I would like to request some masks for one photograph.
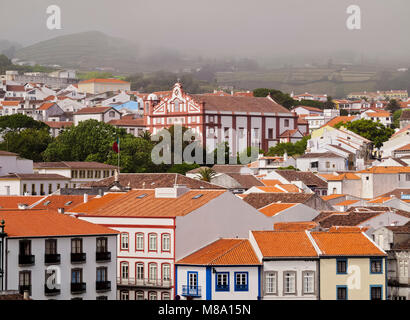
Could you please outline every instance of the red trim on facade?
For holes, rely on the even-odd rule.
[[[163,225],[165,226],[157,225],[123,225],[105,224],[98,224],[100,225],[111,228],[147,228],[166,229],[174,229],[174,227],[173,226],[169,226]]]

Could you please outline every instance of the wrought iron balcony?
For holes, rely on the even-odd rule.
[[[183,285],[182,288],[182,296],[197,297],[201,297],[201,288],[202,290],[201,286],[193,286]]]
[[[19,265],[23,265],[25,266],[30,265],[34,265],[35,263],[35,256],[33,255],[21,255],[20,253],[19,258]]]
[[[61,255],[59,254],[45,254],[44,258],[45,260],[45,264],[60,264],[61,259]]]
[[[126,279],[122,278],[117,278],[117,286],[133,287],[137,287],[158,288],[171,288],[173,284],[171,279],[164,280],[162,279],[146,279],[148,278],[140,279],[130,278]]]
[[[84,293],[86,290],[86,283],[82,282],[78,282],[80,283],[71,283],[71,293]]]
[[[110,291],[111,289],[111,281],[96,281],[96,290],[99,291]]]
[[[111,252],[96,252],[96,261],[99,262],[107,262],[111,261]]]
[[[71,262],[74,263],[85,263],[86,261],[86,253],[71,253]]]

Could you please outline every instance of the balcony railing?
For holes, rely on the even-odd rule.
[[[60,264],[61,258],[60,254],[45,254],[44,259],[46,264]]]
[[[121,286],[140,287],[162,288],[171,288],[173,284],[171,279],[166,280],[160,279],[139,279],[131,278],[127,279],[121,278],[117,278],[117,285]]]
[[[71,262],[74,263],[85,263],[86,261],[86,253],[71,253]]]
[[[182,295],[184,296],[197,297],[201,297],[201,286],[193,286],[183,285],[182,288]]]
[[[52,295],[59,295],[61,293],[61,289],[56,287],[57,288],[49,288],[47,284],[45,284],[44,287],[44,291],[45,295],[49,296]]]
[[[84,293],[86,290],[86,283],[80,282],[78,283],[71,283],[71,293]]]
[[[99,262],[107,262],[111,261],[111,252],[96,252],[96,261]]]
[[[35,256],[33,255],[19,255],[19,265],[31,265],[35,264]]]
[[[96,290],[99,291],[110,291],[111,289],[111,281],[96,281]]]

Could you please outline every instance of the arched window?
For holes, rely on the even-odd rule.
[[[110,111],[109,113],[109,117],[113,118],[114,116],[115,118],[115,112],[114,111]]]
[[[137,233],[136,236],[136,251],[144,251],[144,234],[142,233]]]
[[[120,240],[121,238],[120,249],[123,251],[128,251],[129,247],[129,237],[128,233],[121,233],[121,237]]]
[[[135,300],[144,300],[144,292],[142,291],[136,291],[135,296]]]
[[[157,251],[157,234],[152,233],[150,234],[149,235],[149,251]]]
[[[171,276],[170,274],[171,268],[170,264],[166,263],[162,264],[162,280],[167,281],[169,281]]]
[[[121,279],[128,279],[129,277],[129,266],[128,262],[121,262],[120,266],[121,272]]]
[[[157,293],[155,292],[149,292],[149,300],[157,300]]]
[[[143,280],[144,278],[144,264],[142,263],[137,263],[136,266],[136,279],[139,280]]]
[[[169,252],[170,250],[170,234],[162,234],[162,240],[161,238],[162,247],[162,251]]]
[[[150,263],[149,266],[149,278],[150,282],[155,282],[157,279],[157,264],[155,263]]]

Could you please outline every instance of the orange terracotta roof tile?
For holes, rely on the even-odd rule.
[[[326,201],[338,198],[345,196],[344,194],[331,194],[333,195],[328,195],[320,197],[324,200],[325,201]]]
[[[271,217],[283,211],[296,205],[298,205],[295,203],[274,203],[262,208],[257,210],[260,212],[264,214],[269,217]]]
[[[44,199],[33,207],[35,209],[45,209],[49,210],[56,211],[60,208],[64,208],[66,211],[77,206],[77,205],[84,204],[84,196],[80,195],[49,195],[51,196],[44,197]],[[89,200],[94,198],[96,196],[88,196]]]
[[[333,205],[335,206],[346,206],[354,204],[360,201],[358,200],[346,200],[339,203]]]
[[[9,237],[35,237],[56,236],[89,235],[100,235],[117,234],[118,232],[108,228],[82,220],[66,215],[44,210],[19,210],[9,211],[0,211],[0,220],[5,220],[5,231]]]
[[[393,199],[390,197],[379,197],[377,198],[376,198],[372,200],[368,201],[368,203],[383,203],[387,201]]]
[[[401,147],[395,150],[396,151],[410,151],[410,144],[408,144],[406,145]]]
[[[333,127],[340,122],[346,123],[352,121],[357,117],[355,116],[340,116],[335,118],[334,118],[322,126],[323,127],[328,126]]]
[[[303,191],[296,186],[297,185],[289,184],[278,184],[278,187],[283,189],[287,192],[294,193],[298,193]]]
[[[271,186],[273,187],[277,185],[277,184],[281,184],[282,183],[278,180],[266,180],[264,179],[260,181],[266,186]]]
[[[0,196],[0,209],[18,209],[18,204],[26,204],[30,206],[43,199],[45,198],[41,196]]]
[[[220,239],[178,261],[177,264],[200,265],[261,265],[250,243],[247,239]]]
[[[44,103],[36,110],[47,110],[51,108],[51,107],[55,105],[55,103],[51,102],[53,103]]]
[[[305,232],[296,232],[274,231],[251,231],[263,256],[265,257],[317,257],[318,255],[313,245]]]
[[[386,254],[378,248],[373,242],[362,233],[356,232],[312,232],[311,234],[322,253],[322,255],[329,256],[336,256],[340,255],[347,256],[383,256]]]
[[[410,173],[410,167],[390,166],[386,167],[380,166],[376,166],[371,168],[357,172],[360,173],[367,173],[380,174],[399,173]]]
[[[184,216],[201,207],[210,201],[218,197],[228,191],[222,190],[191,190],[182,195],[177,198],[155,198],[155,190],[141,189],[139,190],[133,190],[119,196],[110,196],[115,198],[102,204],[101,203],[106,196],[95,202],[93,201],[98,199],[92,199],[89,204],[81,205],[70,210],[70,212],[86,214],[90,216],[121,216],[144,217],[171,217]]]
[[[318,226],[319,225],[315,222],[310,221],[306,222],[283,222],[275,223],[274,226],[274,230],[277,231],[300,231],[309,230],[314,228]]]
[[[284,191],[275,187],[267,186],[258,186],[255,188],[259,188],[258,189],[264,192],[271,193],[283,193]]]
[[[101,197],[95,197],[91,199],[86,203],[77,204],[76,206],[72,207],[69,211],[76,213],[82,213],[86,214],[94,211],[99,209],[103,207],[112,201],[117,199],[120,198],[126,194],[124,193],[109,193]]]
[[[360,232],[366,232],[369,228],[370,227],[356,226],[331,226],[328,231],[331,232],[337,232],[341,233],[343,232],[347,233],[356,232],[362,233]]]

